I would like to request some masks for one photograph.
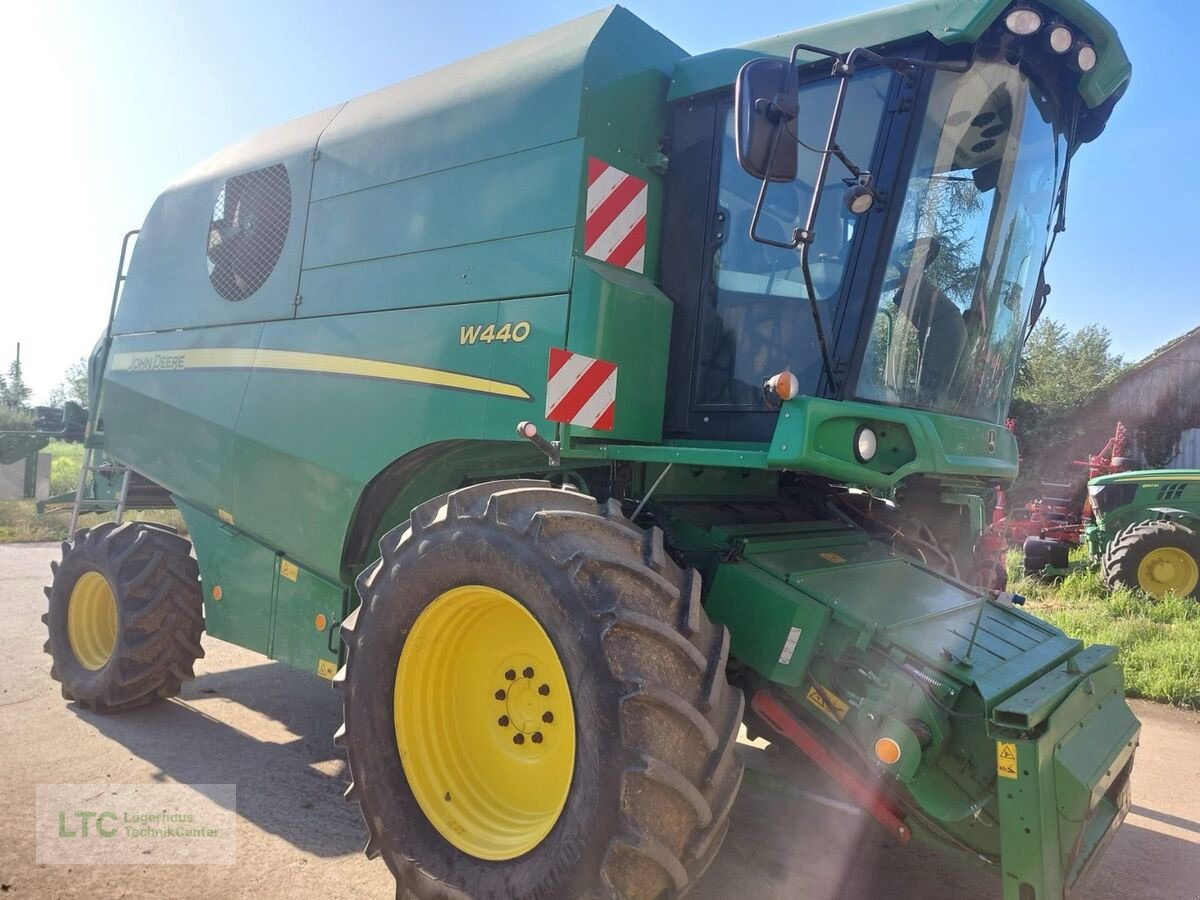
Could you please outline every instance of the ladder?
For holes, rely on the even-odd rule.
[[[121,524],[128,499],[130,483],[134,472],[122,464],[115,462],[95,464],[97,449],[90,440],[86,444],[72,510],[68,534],[75,535],[81,513],[87,511],[104,511],[115,508],[115,524]],[[85,499],[85,489],[89,476],[93,477],[99,473],[120,473],[120,484],[115,497],[111,499],[95,496]],[[98,492],[93,488],[94,496]]]
[[[68,534],[74,535],[82,512],[115,509],[115,523],[120,524],[123,518],[133,474],[132,470],[117,461],[107,461],[97,465],[98,453],[104,446],[104,435],[101,426],[101,402],[103,391],[103,378],[112,341],[113,324],[118,303],[126,277],[126,263],[131,240],[140,232],[136,229],[128,232],[123,236],[103,343],[96,359],[96,396],[89,398],[89,416],[84,441],[85,448],[72,510]],[[101,498],[94,482],[94,476],[101,473],[120,473],[120,486],[114,499]],[[93,480],[92,497],[85,499],[85,489],[90,475]]]

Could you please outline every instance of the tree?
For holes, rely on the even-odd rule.
[[[0,381],[0,403],[11,409],[18,410],[28,409],[28,402],[32,392],[23,379],[22,367],[18,356],[10,365],[6,379]]]
[[[1085,326],[1072,333],[1054,319],[1042,319],[1026,343],[1023,359],[1026,370],[1016,393],[1017,400],[1036,408],[1043,415],[1052,415],[1078,409],[1091,399],[1099,387],[1124,369],[1123,357],[1111,352],[1111,336],[1107,329],[1094,324]]]
[[[1111,336],[1107,329],[1092,323],[1073,332],[1055,319],[1042,318],[1025,345],[1020,365],[1011,413],[1017,422],[1022,459],[1018,493],[1037,495],[1049,453],[1079,444],[1081,435],[1068,432],[1069,418],[1089,402],[1100,389],[1126,368],[1123,358],[1111,350]],[[1089,444],[1080,452],[1094,452]]]
[[[70,365],[65,374],[63,382],[51,390],[49,396],[49,405],[58,407],[63,405],[65,401],[72,401],[84,406],[88,404],[88,365],[85,357],[81,357]]]

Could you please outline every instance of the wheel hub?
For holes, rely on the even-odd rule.
[[[486,586],[470,585],[446,591],[425,608],[410,629],[396,669],[394,715],[397,745],[406,777],[420,808],[440,835],[463,852],[484,860],[510,860],[534,848],[551,831],[567,801],[574,770],[575,738],[572,701],[563,664],[543,627],[524,605],[508,594]]]
[[[536,678],[536,671],[531,665],[519,670],[514,665],[506,668],[503,678],[503,686],[496,691],[495,698],[504,702],[504,712],[497,719],[498,726],[511,730],[513,744],[534,748],[545,743],[549,728],[555,721],[554,708],[550,695],[551,691],[549,684]]]
[[[115,594],[105,576],[97,571],[89,571],[81,575],[72,588],[67,611],[67,630],[70,647],[79,664],[88,670],[95,671],[101,669],[110,659],[115,648],[118,624],[118,618]]]
[[[1138,585],[1145,593],[1156,598],[1160,598],[1170,591],[1180,596],[1187,596],[1194,591],[1200,578],[1200,565],[1194,557],[1184,549],[1176,547],[1160,547],[1150,551],[1141,561],[1138,567]]]

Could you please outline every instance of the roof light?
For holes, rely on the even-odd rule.
[[[1097,54],[1093,47],[1085,45],[1079,50],[1077,58],[1077,64],[1081,71],[1086,72],[1091,71],[1095,66],[1097,62]]]
[[[1074,37],[1070,29],[1062,25],[1056,25],[1051,30],[1049,34],[1049,43],[1052,50],[1056,53],[1061,54],[1066,52],[1070,49],[1074,42]]]
[[[866,463],[871,461],[877,453],[877,434],[868,426],[862,425],[855,434],[854,443],[854,453],[859,462]]]
[[[1009,31],[1016,35],[1027,36],[1035,33],[1042,27],[1042,19],[1039,13],[1033,9],[1023,8],[1018,8],[1010,11],[1005,18],[1005,24]]]

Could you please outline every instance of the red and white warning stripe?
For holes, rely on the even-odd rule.
[[[593,157],[589,157],[584,238],[584,251],[586,255],[640,273],[644,272],[645,256],[647,200],[648,188],[646,182]]]
[[[550,348],[546,402],[546,420],[602,430],[613,430],[618,367],[613,363],[588,357],[561,348]]]

